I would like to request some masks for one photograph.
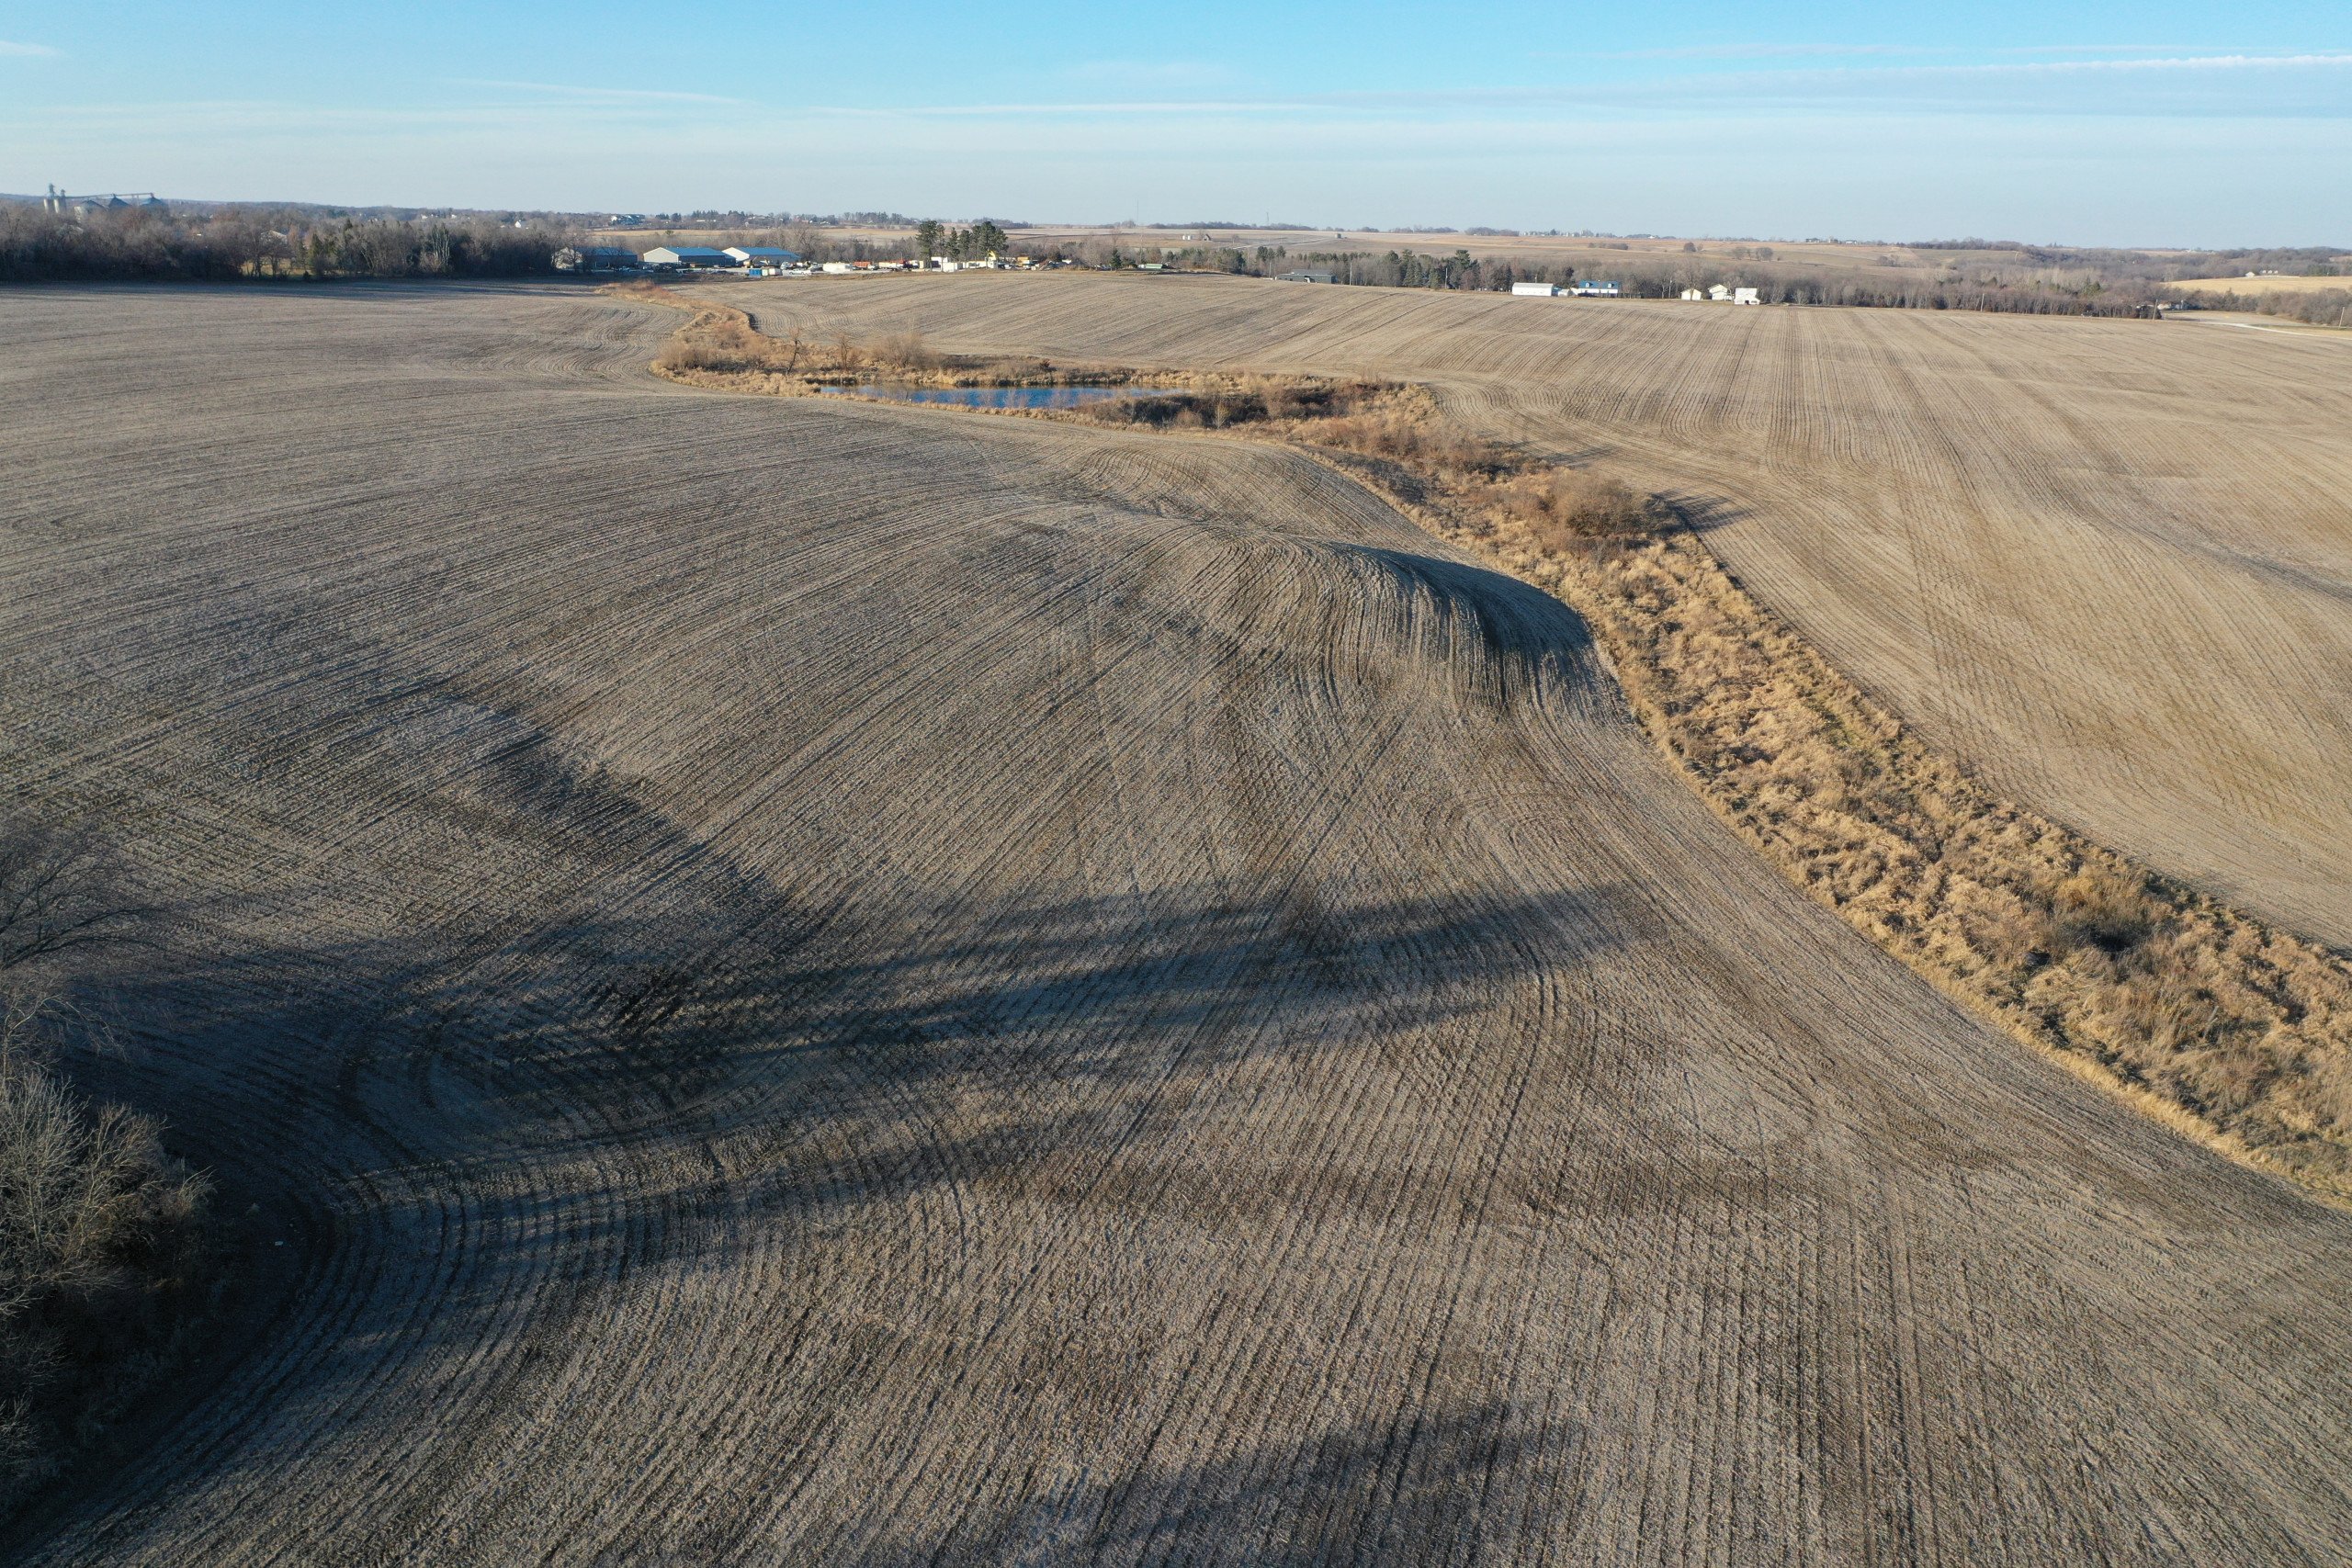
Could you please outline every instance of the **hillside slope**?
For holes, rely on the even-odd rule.
[[[938,347],[1022,350],[1131,362],[1340,371],[1427,380],[1475,427],[1552,455],[1596,458],[1690,505],[1728,564],[1840,665],[2002,789],[2108,843],[2327,942],[2352,947],[2352,339],[2216,331],[2187,323],[1495,298],[1209,278],[974,276],[737,286],[721,291],[776,328],[922,329]]]
[[[167,941],[114,975],[132,1054],[92,1066],[100,1087],[151,1107],[288,1241],[297,1275],[222,1379],[128,1463],[85,1478],[10,1547],[29,1563],[1362,1562],[2324,1563],[2352,1536],[2352,1221],[2178,1141],[1968,1021],[1798,894],[1707,813],[1629,724],[1577,622],[1555,602],[1451,555],[1362,491],[1278,450],[889,409],[694,394],[630,374],[670,322],[561,289],[56,292],[0,298],[15,484],[0,502],[0,790],[53,813],[96,803],[177,901]]]

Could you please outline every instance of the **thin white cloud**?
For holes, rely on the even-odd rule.
[[[1056,116],[1149,117],[1272,115],[1340,107],[1337,100],[1305,98],[1260,101],[1203,98],[1147,101],[1122,100],[889,106],[811,106],[801,114],[843,118],[1000,118]]]
[[[1559,55],[1555,57],[1619,60],[1656,60],[1758,59],[1822,57],[1912,56],[1950,52],[1953,51],[1914,46],[1874,44],[1809,44],[1728,43]]]
[[[34,43],[0,40],[0,57],[55,57],[61,54],[59,51],[50,46]]]
[[[595,87],[495,79],[447,78],[449,85],[537,94],[583,104],[670,102],[736,105],[745,100],[709,94],[665,90]]]
[[[2058,82],[2143,84],[2232,82],[2260,73],[2324,82],[2352,65],[2352,52],[2282,55],[2237,54],[2093,60],[2014,61],[1986,63],[1880,64],[1673,75],[1638,80],[1480,88],[1372,91],[1261,98],[1202,96],[1117,101],[1081,100],[810,107],[803,112],[846,118],[936,118],[1328,116],[1403,111],[1475,110],[1510,105],[1616,110],[1636,106],[1680,115],[1728,102],[1839,103],[1925,95],[1980,103],[1990,111],[2015,112],[2019,94],[2039,91],[2053,112],[2107,107],[2122,113],[2233,112],[2254,118],[2306,115],[2340,107],[2333,83],[2320,96],[2283,98],[2247,82],[2236,96],[2223,101],[2205,96],[2183,102],[2091,99],[2074,90],[2052,99],[2051,91]]]
[[[1119,60],[1100,60],[1078,63],[1064,70],[1060,74],[1069,80],[1114,85],[1149,85],[1163,88],[1218,85],[1232,82],[1235,73],[1226,66],[1192,61],[1140,62]]]
[[[2001,46],[1980,51],[1996,56],[2115,55],[2237,55],[2285,57],[2300,51],[2290,49],[2181,44],[2131,44],[2110,43]]]
[[[1922,72],[2027,73],[2125,72],[2194,70],[2211,71],[2352,66],[2352,52],[2272,54],[2240,53],[2109,60],[2045,61],[2026,62],[1902,68]]]

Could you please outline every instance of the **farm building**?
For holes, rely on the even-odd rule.
[[[1680,299],[1686,301],[1703,301],[1706,297],[1702,291],[1694,287],[1681,290]]]
[[[1761,304],[1759,288],[1751,287],[1738,287],[1733,290],[1733,302],[1736,304],[1748,305]]]
[[[739,265],[786,266],[797,265],[801,259],[799,254],[790,250],[773,246],[729,246],[723,253]]]
[[[698,246],[662,246],[650,249],[643,256],[644,264],[650,267],[696,269],[733,267],[737,260],[725,252],[714,248]]]
[[[1512,284],[1510,291],[1513,297],[1533,297],[1551,298],[1560,293],[1559,287],[1547,283],[1520,281]]]
[[[77,197],[69,195],[53,184],[48,186],[43,204],[47,210],[84,218],[98,213],[119,213],[130,210],[152,211],[168,211],[168,205],[152,193],[133,193],[128,197],[119,193]]]
[[[1570,292],[1575,296],[1612,298],[1621,296],[1622,287],[1619,282],[1611,280],[1577,280],[1571,286]]]
[[[1731,299],[1731,290],[1727,285],[1716,284],[1709,287],[1708,297],[1713,302],[1728,302]]]
[[[1294,270],[1278,276],[1278,280],[1298,282],[1329,284],[1334,282],[1334,275],[1327,271],[1305,270]]]
[[[639,266],[640,259],[637,253],[623,248],[604,246],[566,247],[554,253],[551,263],[557,271],[590,273],[634,270]]]

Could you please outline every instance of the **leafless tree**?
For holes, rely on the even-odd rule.
[[[134,900],[96,837],[27,824],[0,821],[0,975],[78,951],[134,939],[148,912]]]

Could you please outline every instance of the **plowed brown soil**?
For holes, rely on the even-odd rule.
[[[739,285],[720,296],[751,308],[767,329],[922,330],[939,349],[1396,377],[1430,382],[1460,420],[1545,454],[1602,460],[1639,484],[1667,489],[1707,520],[1710,542],[1746,581],[1843,668],[2006,794],[2062,818],[2098,840],[2323,941],[2352,947],[2352,337],[2204,330],[2194,323],[1481,297],[1216,278],[964,276]]]
[[[167,940],[111,976],[133,1054],[91,1066],[100,1087],[155,1110],[288,1240],[289,1278],[209,1386],[26,1524],[9,1549],[23,1562],[2335,1562],[2352,1532],[2352,1221],[2179,1141],[1973,1023],[1798,893],[1712,817],[1633,728],[1577,620],[1554,600],[1456,557],[1342,477],[1273,448],[672,388],[642,375],[670,315],[563,290],[391,288],[308,293],[62,291],[0,296],[11,483],[0,503],[0,789],[52,812],[99,805],[177,905]]]

